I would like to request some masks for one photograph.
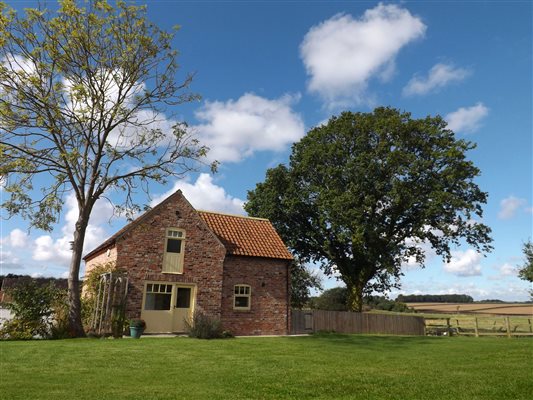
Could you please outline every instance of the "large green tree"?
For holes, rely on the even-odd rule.
[[[481,191],[474,180],[481,172],[466,157],[466,152],[475,147],[471,142],[456,139],[453,132],[446,128],[446,122],[440,117],[413,119],[410,115],[391,108],[378,108],[371,113],[344,112],[340,116],[331,118],[327,124],[314,128],[299,142],[293,145],[289,166],[281,165],[267,171],[266,180],[249,193],[245,207],[250,215],[269,218],[293,252],[303,261],[320,263],[326,274],[338,273],[348,288],[350,309],[361,311],[364,294],[374,291],[381,292],[399,285],[402,264],[409,260],[424,265],[425,255],[422,244],[430,244],[438,255],[449,261],[451,257],[451,246],[465,242],[479,251],[491,251],[490,229],[475,219],[482,217],[482,205],[487,199],[487,194]]]
[[[518,274],[519,278],[527,281],[533,284],[533,242],[529,241],[524,243],[523,247],[524,259],[524,264],[519,267]],[[530,288],[530,294],[533,299],[533,288]]]
[[[121,210],[136,211],[133,195],[141,190],[147,192],[149,182],[165,183],[169,177],[182,175],[198,164],[208,151],[191,136],[185,124],[172,119],[172,106],[198,98],[187,90],[191,80],[190,75],[177,80],[177,53],[171,48],[174,32],[165,32],[147,20],[145,7],[118,1],[113,6],[104,0],[62,0],[55,12],[45,9],[27,9],[21,15],[0,1],[0,173],[7,199],[2,206],[9,215],[18,214],[28,219],[32,227],[48,230],[57,222],[66,195],[73,194],[77,200],[78,216],[72,241],[72,258],[68,280],[70,325],[73,336],[84,335],[80,317],[79,274],[85,234],[95,202],[100,198],[113,195],[123,198],[115,205]]]
[[[296,259],[291,263],[290,272],[290,293],[291,307],[298,309],[302,309],[308,304],[311,297],[311,289],[322,290],[321,279],[319,275],[297,259]]]

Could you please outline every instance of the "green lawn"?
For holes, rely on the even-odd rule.
[[[0,399],[76,399],[320,399],[432,399],[529,400],[533,398],[533,343],[531,339],[482,338],[404,337],[324,334],[306,337],[264,338],[245,338],[205,341],[186,338],[152,338],[113,340],[84,339],[53,341],[0,342]]]

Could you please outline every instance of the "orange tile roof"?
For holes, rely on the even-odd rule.
[[[292,260],[293,258],[270,222],[266,219],[224,214],[206,211],[197,211],[199,215],[227,249],[227,254],[260,257]],[[125,226],[82,258],[86,261],[103,251],[114,246],[117,240],[133,228],[152,216],[162,206],[183,193],[179,190],[129,224]]]
[[[198,213],[227,249],[227,253],[233,255],[238,255],[292,260],[293,258],[277,233],[269,220],[265,219],[223,214],[203,211],[198,211]]]

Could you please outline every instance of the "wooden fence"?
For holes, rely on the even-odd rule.
[[[310,333],[320,331],[332,331],[343,333],[380,334],[403,335],[425,335],[425,325],[423,317],[379,314],[361,313],[337,311],[313,310],[304,311],[300,310],[292,310],[291,325],[291,334]]]
[[[533,336],[533,318],[525,316],[484,316],[478,317],[461,315],[457,317],[431,317],[426,318],[426,334],[431,335],[463,335],[470,336],[505,336],[509,337],[518,336]]]

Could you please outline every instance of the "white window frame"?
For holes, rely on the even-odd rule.
[[[186,239],[186,234],[185,230],[178,228],[171,227],[165,230],[164,247],[164,252],[162,268],[162,273],[175,274],[183,274],[184,260],[185,247]],[[167,253],[168,239],[176,239],[181,241],[180,253],[168,252]]]
[[[236,284],[233,288],[233,309],[236,310],[249,311],[251,308],[251,303],[252,293],[251,286],[246,284]],[[248,299],[248,303],[247,307],[240,307],[236,305],[236,301],[237,297],[244,297]]]

